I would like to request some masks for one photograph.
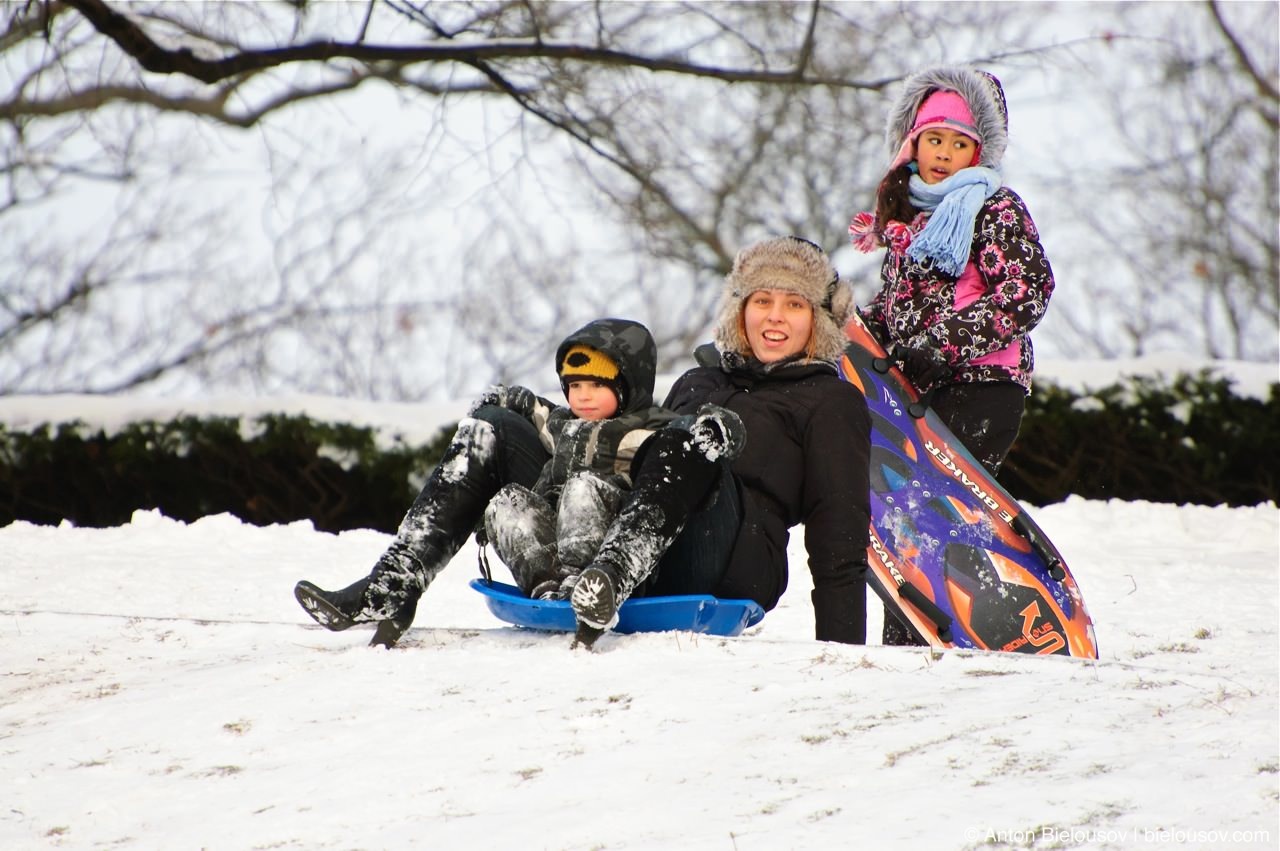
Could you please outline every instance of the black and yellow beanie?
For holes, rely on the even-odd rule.
[[[567,398],[570,383],[575,380],[592,380],[607,386],[614,394],[618,401],[619,411],[624,410],[626,401],[625,381],[616,362],[602,351],[580,344],[575,344],[566,351],[558,369],[562,388]]]

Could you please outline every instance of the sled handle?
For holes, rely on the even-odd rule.
[[[935,385],[923,394],[919,394],[917,401],[909,403],[906,409],[912,418],[917,419],[923,418],[931,404],[936,391],[939,388]],[[872,361],[872,367],[875,372],[883,375],[888,374],[894,363],[889,357],[875,357]]]
[[[1060,582],[1064,580],[1066,576],[1061,557],[1054,551],[1031,522],[1025,513],[1019,513],[1011,522],[1013,529],[1026,539],[1038,556],[1045,562],[1049,576],[1054,580]]]
[[[948,643],[952,641],[951,625],[953,620],[916,587],[909,583],[904,583],[898,586],[899,596],[907,600],[934,623],[939,639]]]
[[[908,413],[915,419],[922,419],[926,414],[928,409],[931,405],[934,397],[940,386],[936,385],[920,395],[918,401],[908,404],[907,409]]]

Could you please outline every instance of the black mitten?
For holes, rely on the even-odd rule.
[[[952,376],[952,370],[943,353],[932,344],[921,343],[910,346],[900,346],[895,348],[892,356],[906,376],[919,392],[923,393]]]
[[[468,416],[473,416],[481,407],[488,406],[503,406],[504,401],[507,388],[502,385],[492,385],[473,401],[468,410]]]
[[[746,437],[745,428],[740,417],[734,411],[708,403],[699,407],[698,414],[689,429],[697,444],[709,458],[713,455],[733,460],[740,454],[745,444]]]
[[[493,385],[486,390],[473,402],[468,411],[468,416],[473,416],[482,407],[488,405],[502,407],[527,417],[532,413],[537,397],[533,392],[522,386],[516,385],[509,386],[501,385]]]
[[[506,397],[503,403],[507,409],[526,417],[531,416],[538,397],[530,390],[520,385],[514,385],[506,388]]]

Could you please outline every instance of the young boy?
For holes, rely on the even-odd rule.
[[[591,562],[631,483],[631,463],[648,437],[678,416],[652,403],[656,367],[656,345],[644,325],[624,319],[602,319],[591,322],[566,338],[558,348],[554,362],[569,406],[558,406],[521,386],[493,386],[473,406],[498,405],[528,418],[551,455],[532,490],[517,484],[507,484],[491,499],[483,517],[486,535],[525,593],[540,599],[566,599],[581,569]]]

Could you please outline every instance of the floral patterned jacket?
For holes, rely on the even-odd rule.
[[[872,301],[858,311],[887,349],[928,344],[940,350],[954,370],[951,382],[1013,381],[1029,392],[1034,361],[1029,332],[1042,319],[1054,287],[1053,273],[1039,241],[1038,232],[1020,196],[1003,186],[984,203],[976,218],[970,261],[958,278],[935,269],[933,260],[916,261],[906,255],[911,239],[923,229],[929,213],[921,213],[909,226],[893,229],[884,235],[889,249],[881,269],[882,289]],[[855,237],[870,226],[870,214],[859,213],[850,229],[859,248],[867,250],[880,241]]]

